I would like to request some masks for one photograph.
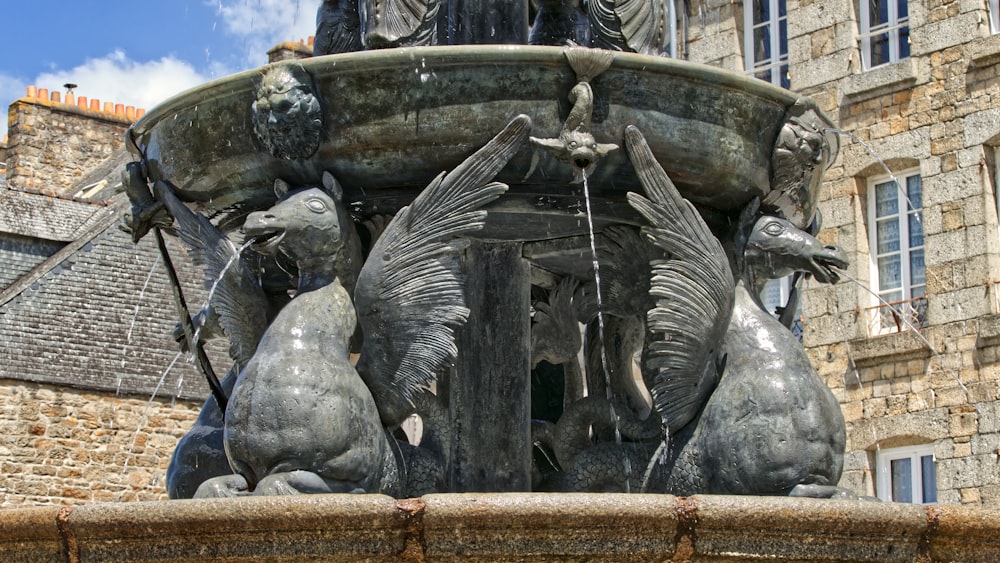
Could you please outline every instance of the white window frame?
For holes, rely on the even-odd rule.
[[[861,49],[862,66],[864,71],[900,61],[908,57],[901,57],[899,51],[900,34],[904,29],[909,31],[909,21],[908,16],[899,17],[897,0],[879,0],[887,3],[887,21],[873,25],[870,19],[869,0],[859,0],[859,17],[860,22],[859,37],[861,44]],[[873,66],[871,58],[872,38],[886,33],[888,33],[889,60],[884,63],[879,63]]]
[[[788,55],[787,36],[784,46],[781,41],[781,31],[783,23],[787,27],[787,10],[782,8],[786,0],[759,0],[768,4],[770,19],[754,24],[753,0],[748,0],[744,5],[744,63],[745,73],[755,77],[760,73],[770,71],[771,75],[769,82],[781,87],[788,87],[782,83],[782,78],[788,79]],[[756,29],[769,27],[769,42],[771,57],[756,63],[755,38]],[[780,15],[783,10],[786,15]]]
[[[902,502],[911,502],[917,504],[937,504],[936,461],[933,444],[925,444],[915,446],[881,449],[877,452],[876,467],[876,494],[879,499],[888,502],[896,502],[893,497],[891,461],[910,459],[910,489],[912,497],[911,501],[898,501]],[[934,479],[933,488],[935,495],[933,499],[924,499],[923,492],[923,486],[925,478]],[[935,467],[934,475],[928,477],[923,474],[922,458],[930,456]]]
[[[996,34],[1000,33],[1000,0],[987,0],[987,8],[990,25],[991,34]]]
[[[912,252],[926,249],[923,239],[920,246],[910,247],[909,216],[915,214],[922,226],[922,216],[923,182],[921,177],[921,207],[914,209],[910,209],[910,204],[905,187],[908,179],[915,176],[920,177],[919,169],[911,169],[895,175],[897,186],[898,209],[895,215],[899,224],[899,250],[879,254],[878,241],[878,222],[887,218],[876,218],[876,187],[894,180],[891,176],[876,176],[868,179],[868,224],[871,289],[872,293],[870,326],[873,334],[887,334],[905,329],[896,323],[890,324],[883,323],[882,309],[884,305],[880,297],[882,293],[901,291],[901,298],[892,302],[912,303],[914,289],[924,289],[923,296],[926,300],[926,283],[914,285],[910,265],[910,257]],[[901,276],[899,289],[882,291],[880,287],[878,259],[899,253]],[[922,324],[914,322],[915,328],[920,328]],[[904,311],[909,318],[909,310]],[[926,278],[926,265],[924,270]]]

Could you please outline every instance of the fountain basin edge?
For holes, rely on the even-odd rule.
[[[400,561],[592,560],[612,561],[689,560],[736,561],[763,559],[842,561],[971,561],[1000,560],[1000,514],[980,508],[768,497],[698,495],[684,499],[667,495],[486,493],[429,495],[418,499],[396,500],[382,495],[318,495],[124,503],[22,508],[0,511],[0,561],[260,561],[345,560]]]
[[[492,46],[416,47],[322,56],[289,63],[283,62],[221,78],[171,98],[150,111],[130,131],[130,151],[148,164],[150,180],[170,180],[181,200],[196,202],[210,211],[241,203],[264,208],[273,200],[272,185],[277,177],[296,185],[319,183],[323,171],[331,171],[340,181],[359,215],[390,213],[405,205],[439,173],[453,168],[521,113],[531,116],[535,137],[557,137],[571,106],[566,96],[578,80],[561,47]],[[656,157],[685,196],[696,204],[724,214],[736,212],[754,197],[767,198],[773,182],[772,152],[782,126],[797,111],[812,111],[819,127],[831,126],[812,101],[753,78],[706,65],[629,53],[615,53],[611,66],[592,80],[595,99],[592,131],[598,142],[621,144],[625,127],[635,124],[643,131]],[[512,186],[510,194],[490,208],[500,222],[504,213],[523,230],[525,210],[550,214],[551,223],[527,233],[501,228],[492,238],[534,240],[575,235],[581,194],[571,166],[525,144],[496,178]],[[309,74],[322,108],[322,130],[316,151],[304,159],[273,156],[254,132],[251,108],[261,75],[280,64],[297,64]],[[592,171],[591,190],[597,202],[624,203],[626,191],[642,191],[623,147],[602,159]],[[811,221],[817,189],[810,185],[781,211],[801,228]],[[613,208],[604,218],[598,209],[598,223],[638,220]]]

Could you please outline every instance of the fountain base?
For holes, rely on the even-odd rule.
[[[765,559],[827,561],[1000,560],[1000,513],[974,508],[772,497],[630,495],[610,494],[434,494],[417,499],[397,500],[378,495],[326,495],[84,505],[77,507],[41,507],[0,512],[0,561],[161,561],[360,560],[464,561],[477,560],[694,560],[735,561]]]

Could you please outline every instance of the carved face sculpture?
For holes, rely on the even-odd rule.
[[[305,158],[313,154],[318,149],[323,117],[320,103],[313,91],[310,75],[299,66],[288,65],[276,67],[264,75],[257,90],[257,98],[252,107],[254,130],[271,154],[280,158],[290,159]]]

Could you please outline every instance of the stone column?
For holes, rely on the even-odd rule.
[[[449,490],[453,492],[506,492],[529,491],[531,486],[530,393],[530,266],[522,256],[522,244],[515,242],[492,243],[474,242],[465,252],[466,298],[471,312],[468,324],[457,334],[458,358],[446,386],[449,399],[452,439],[448,472]]]
[[[527,44],[529,23],[528,18],[528,0],[448,0],[449,25],[448,36],[450,44]]]

